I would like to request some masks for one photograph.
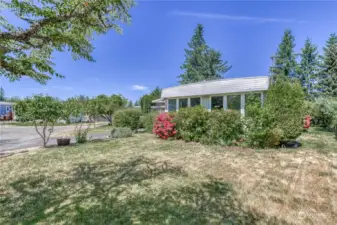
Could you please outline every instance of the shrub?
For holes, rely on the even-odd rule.
[[[82,127],[82,125],[81,123],[78,127],[78,124],[76,124],[74,134],[75,132],[75,137],[76,143],[82,144],[80,143],[86,143],[87,141],[87,135],[89,130],[89,126],[85,128]]]
[[[113,121],[113,125],[116,127],[127,127],[131,129],[132,130],[136,130],[139,128],[140,122],[141,111],[137,109],[133,109],[132,108],[128,109],[125,109],[117,111],[114,116]]]
[[[205,127],[206,131],[201,139],[201,143],[212,144],[223,144],[230,145],[233,141],[237,140],[244,135],[243,128],[243,123],[241,119],[241,112],[228,110],[229,111],[219,110],[215,110],[208,113],[208,117],[207,122]]]
[[[140,117],[140,127],[143,127],[144,128],[146,132],[152,133],[153,127],[154,127],[154,123],[155,119],[158,114],[157,112],[153,112],[146,114]]]
[[[177,132],[175,128],[175,124],[176,125],[173,121],[173,114],[165,113],[160,113],[155,119],[153,130],[153,134],[154,133],[158,136],[163,139],[167,139],[175,136]]]
[[[312,113],[313,119],[316,125],[320,126],[327,130],[332,131],[335,127],[337,124],[337,99],[335,98],[325,98],[321,97],[321,98],[316,99],[313,105]]]
[[[267,93],[266,100],[262,109],[255,108],[251,110],[254,112],[249,116],[246,117],[247,125],[247,135],[248,143],[253,147],[273,147],[278,144],[283,140],[288,140],[297,138],[303,131],[303,118],[305,113],[304,94],[302,89],[299,83],[290,81],[285,79],[277,79],[276,82],[271,85]]]
[[[204,107],[200,106],[194,106],[196,107],[184,108],[180,109],[175,117],[174,121],[176,124],[178,134],[178,138],[179,137],[186,141],[200,141],[203,136],[206,132],[206,127],[208,118],[208,114],[209,112]]]
[[[111,132],[111,137],[114,138],[124,138],[131,137],[132,135],[132,130],[128,127],[116,127],[118,128],[113,128]]]
[[[297,82],[290,81],[285,79],[279,79],[271,85],[267,93],[266,100],[264,106],[264,114],[268,119],[271,128],[278,128],[283,130],[283,134],[282,138],[284,140],[297,138],[303,131],[303,120],[305,111],[304,104],[304,93],[301,85]]]

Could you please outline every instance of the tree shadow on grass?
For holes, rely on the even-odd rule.
[[[170,176],[174,178],[183,178],[188,175],[180,168],[173,166],[166,162],[158,162],[143,157],[139,157],[122,163],[116,163],[109,161],[104,161],[94,164],[80,163],[72,172],[66,171],[59,171],[49,176],[37,175],[17,180],[11,184],[11,193],[0,197],[0,224],[34,224],[39,222],[47,224],[57,223],[68,224],[204,224],[253,224],[263,218],[255,213],[243,210],[239,203],[236,199],[230,184],[210,179],[209,181],[189,184],[182,184],[174,188],[161,187],[156,189],[150,185],[154,182],[158,182],[165,177]]]

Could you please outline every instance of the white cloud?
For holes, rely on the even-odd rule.
[[[140,85],[133,85],[132,88],[132,90],[147,90],[148,88],[148,87]]]
[[[168,13],[172,15],[182,16],[195,17],[199,18],[212,19],[226,20],[239,21],[248,21],[264,23],[305,23],[306,21],[299,20],[293,19],[272,18],[266,17],[260,17],[244,16],[230,15],[226,14],[206,13],[195,12],[189,11],[185,11],[175,10]]]

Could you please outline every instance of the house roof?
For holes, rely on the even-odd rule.
[[[15,103],[11,102],[0,101],[0,105],[15,105],[13,104]]]
[[[164,98],[178,97],[197,96],[217,94],[237,93],[248,92],[261,91],[265,91],[268,89],[270,80],[268,76],[257,76],[255,77],[233,78],[217,80],[200,82],[183,85],[176,86],[163,89],[161,97]]]
[[[164,99],[160,98],[161,99],[156,99],[151,102],[153,103],[165,103]]]

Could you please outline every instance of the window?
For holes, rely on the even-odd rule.
[[[188,99],[179,99],[179,108],[184,108],[188,107]]]
[[[190,101],[190,106],[193,107],[199,105],[200,105],[200,98],[199,97],[197,98],[191,98]]]
[[[6,111],[7,113],[11,111],[11,106],[6,106]]]
[[[168,102],[168,110],[169,112],[176,111],[176,100],[178,99],[169,99]]]
[[[215,97],[211,97],[211,108],[214,109],[223,109],[223,96],[213,96]]]
[[[235,110],[240,110],[241,106],[241,96],[239,95],[229,95],[227,99],[227,101],[228,109]]]

